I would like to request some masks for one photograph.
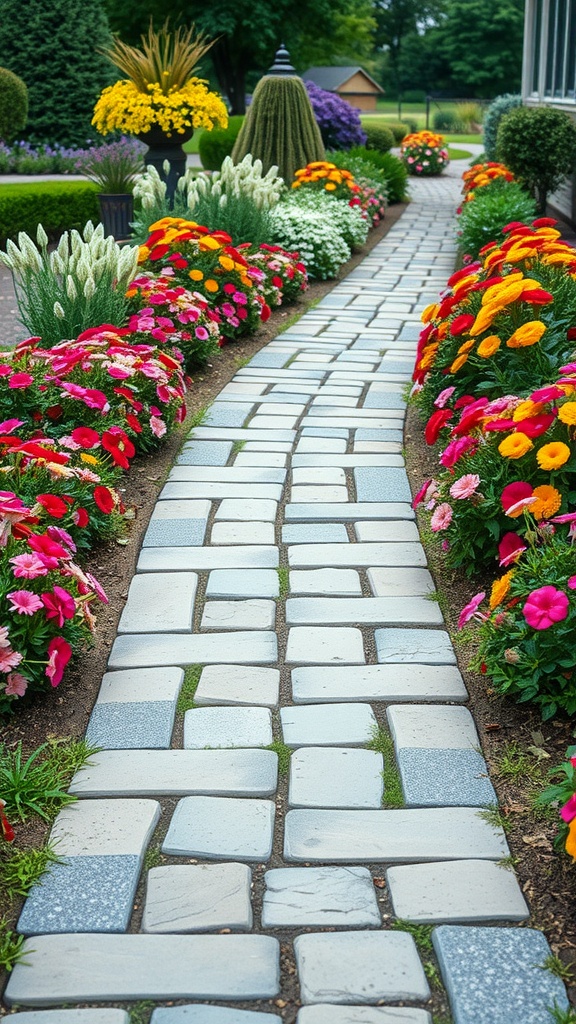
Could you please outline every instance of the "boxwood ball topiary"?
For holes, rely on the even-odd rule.
[[[25,83],[20,77],[4,67],[0,67],[0,140],[11,142],[26,127],[28,111],[28,91]]]
[[[395,137],[391,130],[387,127],[366,125],[364,129],[366,136],[366,140],[365,145],[367,149],[375,150],[382,153],[389,152],[395,144]]]
[[[210,131],[203,131],[198,140],[198,149],[202,167],[206,170],[219,171],[226,156],[230,156],[244,120],[244,115],[234,115],[229,118],[228,127],[224,129],[215,128]]]
[[[569,116],[561,111],[545,107],[530,108],[519,107],[502,116],[497,135],[497,156],[529,190],[536,200],[539,214],[544,212],[548,194],[554,191],[572,171],[576,163],[576,125]]]
[[[299,78],[269,75],[262,78],[257,85],[246,117],[232,152],[232,160],[237,164],[250,152],[254,159],[261,159],[264,174],[274,165],[278,166],[280,175],[289,186],[296,170],[305,166],[310,162],[324,159],[325,151],[321,136],[305,86]]]

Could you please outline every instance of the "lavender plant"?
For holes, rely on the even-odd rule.
[[[359,111],[335,94],[322,89],[310,81],[305,83],[316,120],[320,130],[325,147],[334,149],[347,150],[354,146],[363,146],[366,142],[366,134],[362,128]]]

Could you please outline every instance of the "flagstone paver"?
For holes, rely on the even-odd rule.
[[[508,853],[505,835],[480,813],[495,798],[449,635],[444,626],[418,533],[402,455],[405,397],[420,330],[420,310],[443,290],[456,256],[452,219],[459,193],[458,170],[450,168],[444,178],[412,181],[413,201],[383,240],[321,302],[236,372],[180,452],[152,515],[87,735],[100,749],[71,782],[79,802],[60,811],[51,833],[61,859],[25,902],[18,928],[27,934],[23,960],[12,971],[4,998],[9,1006],[61,1008],[14,1015],[23,1024],[127,1024],[124,1001],[153,1000],[152,1024],[267,1024],[284,1019],[301,1024],[429,1024],[436,1013],[415,941],[406,931],[389,929],[394,918],[431,925],[454,1024],[548,1024],[548,1005],[568,1006],[562,981],[539,968],[551,951],[543,935],[521,926],[529,912],[515,875],[498,864]],[[406,806],[387,808],[382,754],[366,748],[378,730],[390,729]],[[177,701],[186,673],[185,714],[177,714]],[[282,929],[283,958],[275,936],[247,932]],[[72,1009],[88,1002],[107,1007]]]

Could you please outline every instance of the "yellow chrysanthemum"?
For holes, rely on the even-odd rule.
[[[568,402],[561,406],[558,411],[558,418],[564,423],[568,425],[576,425],[576,402]]]
[[[506,342],[507,347],[512,348],[521,348],[530,346],[537,343],[541,338],[547,329],[545,324],[541,321],[530,321],[517,328]]]
[[[523,420],[536,415],[542,411],[543,407],[542,403],[534,402],[528,399],[520,403],[513,412],[512,419],[516,422],[520,422]]]
[[[210,92],[203,80],[193,77],[180,88],[172,88],[169,93],[164,93],[159,83],[150,83],[146,92],[141,92],[131,80],[121,80],[104,89],[96,104],[92,123],[101,134],[105,135],[116,130],[137,135],[146,133],[154,127],[160,127],[168,136],[182,134],[192,129],[203,128],[210,130],[215,127],[227,128],[228,116],[223,100],[215,92]]]
[[[192,269],[189,273],[189,277],[194,281],[203,281],[204,275],[202,271],[198,269]]]
[[[556,470],[565,464],[570,457],[571,453],[569,446],[563,442],[555,441],[542,446],[538,451],[536,457],[539,465],[542,469],[550,471]]]
[[[469,357],[466,353],[461,355],[460,355],[454,360],[449,369],[449,373],[456,373],[467,361]]]
[[[89,454],[83,451],[80,456],[80,460],[90,465],[98,465],[99,461],[96,457]]]
[[[212,293],[216,293],[219,287],[218,282],[211,278],[209,278],[204,282],[204,286],[206,290]]]
[[[501,347],[501,339],[496,335],[490,335],[480,343],[477,350],[477,354],[483,358],[489,358]]]
[[[493,609],[500,605],[509,592],[511,580],[513,576],[513,570],[511,570],[493,582],[489,602],[490,609]]]
[[[423,323],[427,323],[436,318],[438,314],[440,308],[438,303],[431,303],[425,307],[421,315],[421,319]]]
[[[530,505],[529,510],[538,520],[549,518],[557,513],[561,506],[562,500],[562,496],[558,490],[550,485],[542,485],[534,489],[533,496],[537,499]]]
[[[474,337],[481,333],[492,325],[492,323],[499,311],[488,306],[483,306],[477,315],[474,323],[469,332],[470,336]]]
[[[138,264],[144,263],[148,259],[150,252],[149,248],[143,245],[142,244],[139,248],[138,259]]]
[[[325,190],[329,191],[333,191],[336,190],[337,185],[332,182],[328,181],[325,185]]]
[[[215,251],[222,248],[222,243],[212,236],[207,235],[199,239],[199,247],[201,251]]]
[[[225,255],[221,255],[219,258],[219,262],[223,269],[229,271],[233,270],[235,266],[233,259]]]
[[[524,434],[520,432],[516,432],[503,439],[498,446],[498,450],[503,457],[507,458],[516,459],[520,458],[530,450],[533,446],[533,442]]]

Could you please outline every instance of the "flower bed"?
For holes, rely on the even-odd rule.
[[[424,130],[406,135],[401,144],[401,155],[409,174],[417,176],[433,176],[441,174],[449,162],[448,151],[444,144],[444,136],[427,130]]]

